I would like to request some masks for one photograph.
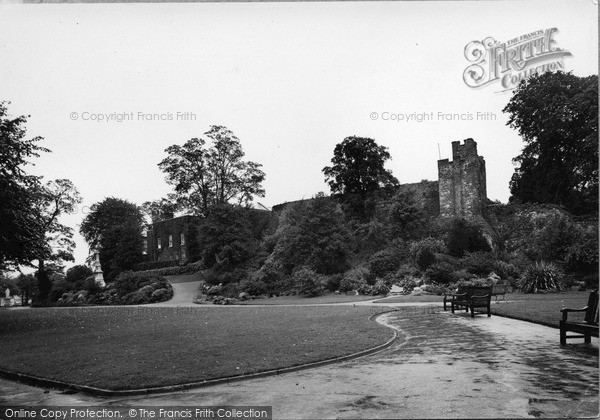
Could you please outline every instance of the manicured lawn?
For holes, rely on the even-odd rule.
[[[559,321],[562,315],[559,309],[566,308],[581,308],[586,306],[590,291],[568,291],[570,292],[541,294],[524,294],[517,292],[506,294],[507,302],[500,301],[498,304],[493,297],[492,299],[491,310],[493,314],[524,320],[558,328]],[[438,302],[441,304],[444,296],[428,295],[415,296],[407,295],[400,295],[378,300],[375,303],[383,303]],[[582,314],[570,314],[569,318],[577,319],[578,315],[582,319]]]
[[[368,307],[256,307],[177,308],[141,306],[143,307],[29,309],[21,310],[0,309],[0,368],[66,382],[117,390],[179,384],[280,368],[346,355],[382,344],[393,336],[392,331],[368,319],[370,313]]]
[[[375,301],[375,303],[400,303],[423,302],[438,302],[442,303],[443,299],[443,296],[437,295],[421,295],[417,296],[409,295],[398,295],[394,296],[390,296],[385,298],[381,298]]]
[[[525,320],[538,323],[549,326],[558,327],[560,319],[562,315],[560,311],[563,308],[573,308],[578,309],[586,306],[590,291],[568,291],[570,292],[541,294],[528,294],[514,293],[506,295],[508,302],[501,302],[497,304],[492,300],[491,310],[493,314],[501,315],[517,319]],[[574,320],[583,318],[583,314],[569,314],[569,318]]]
[[[376,296],[371,296],[348,294],[339,294],[329,293],[314,297],[308,297],[295,295],[293,296],[284,296],[268,298],[264,298],[238,302],[237,304],[244,305],[306,305],[325,304],[351,302],[370,300],[380,298]]]

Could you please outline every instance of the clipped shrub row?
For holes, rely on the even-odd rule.
[[[181,260],[166,260],[164,261],[156,261],[144,262],[133,265],[132,271],[145,271],[154,270],[185,265]]]
[[[173,275],[192,274],[200,271],[203,267],[202,261],[196,261],[198,262],[188,264],[183,266],[166,267],[164,268],[152,269],[141,271],[134,271],[141,273],[150,275],[169,276]]]

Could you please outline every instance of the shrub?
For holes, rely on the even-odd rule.
[[[108,283],[113,283],[122,272],[120,269],[116,269],[111,271],[105,276],[105,282]]]
[[[73,289],[71,284],[65,279],[61,278],[62,279],[58,279],[52,283],[52,287],[49,296],[50,302],[56,302],[65,294]],[[0,291],[4,293],[5,288]],[[1,295],[4,297],[4,294]]]
[[[392,271],[397,269],[401,261],[400,256],[398,250],[393,248],[380,251],[376,253],[371,256],[368,263],[369,267],[369,271],[376,277],[382,277]]]
[[[145,286],[155,283],[162,285],[168,285],[168,282],[162,276],[140,272],[127,271],[120,274],[116,279],[114,283],[114,287],[117,291],[119,295],[124,296],[137,291]]]
[[[491,251],[491,249],[488,242],[483,235],[479,227],[470,223],[463,219],[454,219],[448,233],[446,244],[450,255],[461,257],[467,252],[487,251]]]
[[[465,269],[459,269],[461,270],[457,270],[453,271],[451,275],[455,282],[466,282],[477,278],[477,275],[471,273]]]
[[[196,262],[181,266],[168,267],[148,270],[141,271],[137,271],[137,273],[141,273],[148,274],[164,276],[179,275],[191,273],[195,273],[199,271],[203,268],[203,261],[198,261]]]
[[[516,278],[520,276],[520,271],[514,264],[500,260],[496,260],[493,265],[493,271],[497,274],[503,279]]]
[[[254,296],[265,294],[267,291],[267,286],[265,282],[258,277],[256,271],[245,278],[241,280],[238,286],[240,290]]]
[[[66,281],[72,285],[72,290],[79,290],[83,289],[85,280],[89,276],[93,275],[93,271],[87,266],[83,265],[75,265],[67,270],[66,275]]]
[[[429,237],[412,243],[409,249],[409,255],[414,265],[421,270],[425,270],[436,261],[436,253],[442,253],[446,251],[446,247],[442,241],[431,237]]]
[[[591,232],[586,232],[581,234],[579,239],[569,246],[566,252],[565,263],[565,267],[568,271],[588,274],[593,273],[598,273],[599,253],[598,236],[596,231]]]
[[[292,278],[295,285],[295,291],[299,294],[310,296],[317,296],[322,293],[325,287],[324,277],[307,267],[302,267],[294,271]]]
[[[153,284],[151,284],[145,286],[138,290],[140,291],[137,291],[144,294],[148,297],[150,297],[153,292],[154,292],[155,288]]]
[[[489,281],[485,279],[475,278],[470,280],[465,281],[461,281],[457,282],[456,286],[488,286],[490,285]]]
[[[373,293],[373,286],[372,286],[368,284],[365,284],[358,289],[356,290],[360,293],[358,294],[367,295],[372,295]]]
[[[433,264],[425,271],[425,275],[430,281],[442,284],[447,284],[458,281],[454,274],[454,267],[450,264],[446,262],[442,262]]]
[[[403,288],[404,292],[405,293],[409,293],[419,284],[419,280],[417,278],[410,276],[408,276],[401,280],[398,284],[399,287]]]
[[[468,272],[480,276],[486,276],[495,270],[496,266],[496,258],[492,253],[488,252],[466,252],[464,256],[461,261],[462,265],[466,268]]]
[[[427,289],[427,293],[429,293],[435,295],[442,295],[445,293],[449,293],[452,288],[450,285],[441,285],[434,283],[428,285]]]
[[[101,291],[102,291],[102,287],[96,282],[94,275],[91,276],[85,279],[84,286],[84,290],[85,290],[91,294],[95,294]]]
[[[408,264],[402,264],[398,269],[395,275],[396,278],[403,279],[407,277],[414,277],[418,275],[418,270],[414,267]]]
[[[376,295],[382,295],[386,296],[389,292],[390,291],[390,287],[386,284],[384,280],[380,279],[378,279],[372,288],[371,294]]]
[[[558,292],[564,290],[565,288],[563,281],[563,272],[559,267],[552,263],[541,261],[531,265],[526,268],[519,282],[519,289],[524,293],[551,292]]]
[[[154,261],[138,263],[133,265],[132,271],[145,271],[171,267],[175,267],[180,265],[180,260],[167,260],[163,261]]]
[[[153,302],[160,302],[168,300],[172,297],[172,289],[169,297],[169,292],[170,291],[165,288],[159,288],[161,289],[157,289],[152,292],[150,301]]]
[[[287,277],[283,271],[282,264],[274,258],[269,257],[258,271],[254,273],[252,277],[256,280],[264,283],[267,291],[275,292],[279,290],[283,287],[285,290],[285,284],[288,283],[286,279]]]
[[[149,299],[148,295],[140,290],[138,290],[138,291],[130,293],[123,298],[123,303],[128,305],[132,305],[149,303]]]
[[[340,288],[340,284],[343,277],[343,275],[341,274],[333,274],[335,275],[324,276],[325,282],[325,288],[330,291],[338,291]]]
[[[370,275],[369,270],[364,267],[359,266],[350,270],[344,274],[340,282],[340,292],[346,292],[355,290],[359,290],[367,285],[367,279]]]

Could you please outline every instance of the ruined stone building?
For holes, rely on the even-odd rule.
[[[458,217],[468,219],[482,218],[487,201],[486,184],[486,171],[484,158],[477,154],[477,144],[472,138],[464,140],[463,144],[459,141],[452,142],[452,162],[448,159],[438,160],[438,181],[432,181],[424,180],[420,182],[400,185],[398,190],[412,193],[417,203],[432,217]]]
[[[483,211],[487,201],[486,184],[486,171],[484,158],[477,155],[477,143],[469,137],[461,145],[459,141],[452,142],[452,161],[445,159],[438,161],[439,215],[443,217],[459,217],[470,219],[483,215]]]
[[[148,261],[186,260],[189,254],[188,249],[190,244],[186,242],[186,235],[188,226],[195,221],[198,217],[186,215],[187,216],[174,217],[158,222],[151,224],[146,233],[145,253]]]
[[[484,208],[487,203],[486,184],[486,171],[484,158],[477,154],[477,144],[473,139],[469,138],[462,143],[458,141],[452,142],[452,161],[445,159],[438,161],[438,181],[422,181],[417,183],[403,184],[398,187],[398,192],[409,192],[421,208],[425,210],[431,217],[458,217],[477,221],[484,229],[484,234],[488,237],[491,230],[484,219]],[[189,243],[186,243],[186,234],[188,226],[198,220],[198,216],[183,216],[175,218],[171,218],[150,225],[146,240],[146,261],[165,261],[186,260],[189,255]],[[254,215],[253,225],[259,226],[265,223],[264,211],[254,209],[250,213]],[[272,213],[275,219],[280,212],[292,202],[273,206]]]

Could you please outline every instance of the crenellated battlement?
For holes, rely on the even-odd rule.
[[[458,141],[452,141],[452,161],[445,159],[438,161],[439,194],[440,216],[445,217],[456,217],[473,218],[483,214],[483,208],[487,200],[485,159],[477,154],[477,144],[473,139],[469,138],[462,143]]]

